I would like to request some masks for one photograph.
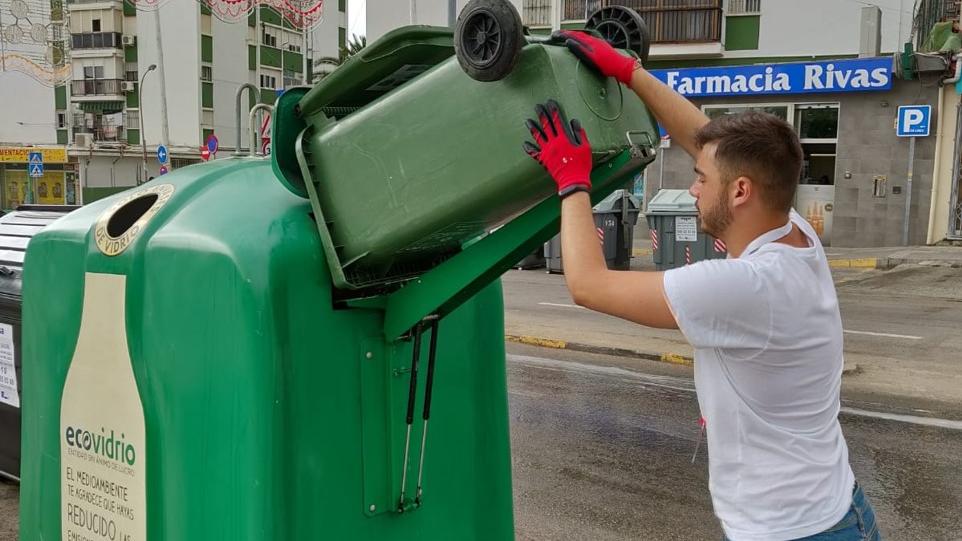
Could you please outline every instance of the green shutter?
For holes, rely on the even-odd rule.
[[[346,11],[346,0],[338,0],[338,11],[342,13]]]
[[[66,129],[58,129],[56,134],[57,140],[57,144],[62,145],[66,145],[68,142],[68,134]]]
[[[137,49],[136,45],[132,46],[124,46],[124,57],[126,62],[136,62],[138,59]]]
[[[211,63],[213,62],[213,51],[212,53],[213,45],[213,40],[212,36],[202,35],[201,38],[201,58],[202,62],[206,62]]]
[[[123,16],[136,16],[137,12],[135,6],[131,3],[133,2],[125,1],[123,3]]]
[[[273,9],[266,6],[261,6],[261,22],[275,25],[280,26],[282,25],[282,19],[279,13]]]
[[[214,108],[213,91],[213,83],[209,82],[202,82],[202,107],[209,108]]]
[[[260,103],[271,105],[273,105],[277,97],[277,91],[274,89],[265,88],[261,88],[260,95]]]
[[[210,15],[213,13],[212,12],[206,1],[202,1],[200,5],[200,11],[202,15]]]
[[[277,68],[281,68],[282,62],[281,51],[278,49],[262,45],[260,50],[261,58],[261,64],[264,66],[268,66]]]
[[[202,129],[202,141],[206,146],[206,143],[209,137],[214,134],[214,130],[212,129]]]
[[[55,108],[61,110],[67,109],[66,90],[66,85],[60,86],[55,86]]]
[[[82,190],[83,196],[83,200],[85,204],[100,200],[125,190],[131,186],[118,186],[116,187],[84,187]]]
[[[126,107],[131,108],[139,108],[139,98],[138,89],[139,83],[134,83],[134,91],[128,92],[126,94]]]
[[[292,71],[299,74],[303,72],[303,56],[299,53],[287,51],[283,51],[283,60],[284,70]]]
[[[139,129],[127,129],[126,131],[127,139],[127,143],[130,145],[140,145],[140,136]]]
[[[743,16],[726,16],[725,49],[730,51],[737,50],[757,50],[759,41],[760,15],[747,15]]]
[[[256,23],[256,17],[255,13],[252,12],[247,18],[249,27],[255,27]]]
[[[338,44],[339,50],[346,47],[346,29],[342,27],[338,27]]]
[[[252,45],[248,45],[248,68],[252,71],[256,70],[256,48]]]

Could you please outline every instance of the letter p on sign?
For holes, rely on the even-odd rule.
[[[931,105],[914,105],[912,106],[901,106],[898,108],[897,127],[897,136],[902,137],[924,137],[930,134]]]

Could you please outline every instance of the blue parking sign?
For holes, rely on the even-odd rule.
[[[898,107],[897,126],[897,137],[924,137],[930,134],[931,105],[912,105]]]

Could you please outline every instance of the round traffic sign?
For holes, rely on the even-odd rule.
[[[159,169],[159,173],[160,175],[164,175],[168,173],[170,171],[169,170],[166,165],[161,165]]]
[[[216,154],[219,147],[219,142],[215,134],[211,134],[206,141],[206,146],[211,154]]]
[[[206,161],[210,159],[211,154],[210,150],[206,147],[202,147],[200,151],[200,155],[202,159]]]

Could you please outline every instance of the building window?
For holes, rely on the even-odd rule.
[[[127,130],[135,129],[139,129],[140,127],[139,111],[133,111],[128,109],[125,118],[125,126]]]
[[[172,168],[177,169],[189,166],[200,162],[200,159],[178,158],[171,158],[170,160]]]
[[[212,66],[201,66],[201,81],[212,82]]]
[[[728,15],[743,15],[750,14],[755,15],[760,13],[760,8],[761,0],[728,0]]]
[[[262,44],[268,46],[277,48],[277,38],[279,33],[277,29],[265,25],[263,28],[262,39]]]
[[[789,114],[789,105],[772,104],[774,105],[738,105],[726,106],[722,105],[718,106],[704,106],[703,108],[705,115],[712,119],[726,115],[731,115],[751,111],[773,114],[783,120],[790,121]]]
[[[300,76],[300,74],[290,70],[284,70],[284,88],[288,88],[300,85],[302,82]]]
[[[84,79],[104,79],[104,66],[84,66]]]
[[[302,39],[301,35],[289,32],[285,32],[284,36],[285,38],[284,49],[293,52],[301,52],[302,48]]]
[[[56,111],[56,117],[57,129],[63,129],[67,127],[67,116],[66,111]]]
[[[101,30],[101,20],[99,19],[93,19],[92,22],[92,32],[100,32]]]
[[[276,82],[276,77],[270,75],[260,74],[260,87],[262,88],[277,89]]]
[[[138,82],[138,67],[136,62],[127,62],[125,65],[125,81]]]

